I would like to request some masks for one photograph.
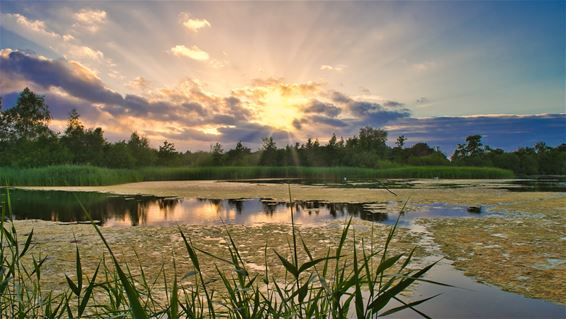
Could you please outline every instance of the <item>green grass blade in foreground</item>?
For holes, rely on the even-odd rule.
[[[148,318],[148,315],[143,307],[142,307],[139,294],[130,280],[122,269],[112,250],[99,228],[94,221],[89,213],[77,197],[77,200],[82,209],[84,214],[87,216],[95,230],[103,242],[109,253],[112,259],[114,266],[128,299],[129,305],[129,309],[131,314],[134,319],[144,319]]]

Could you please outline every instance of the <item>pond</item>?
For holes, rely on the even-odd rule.
[[[466,188],[485,188],[506,190],[514,192],[566,192],[566,176],[544,176],[544,177],[517,179],[510,179],[500,180],[496,179],[478,180],[470,180],[458,179],[454,180],[446,179],[386,179],[364,178],[322,179],[303,179],[299,178],[285,179],[269,179],[261,180],[262,183],[289,183],[330,187],[347,188],[358,188],[389,189],[393,191],[397,189],[443,189]],[[242,182],[257,183],[257,180],[238,180],[237,182]]]
[[[80,205],[82,203],[93,219],[105,226],[170,225],[181,224],[218,224],[224,222],[231,224],[277,223],[290,223],[291,204],[270,199],[188,199],[142,195],[129,196],[90,192],[41,191],[13,189],[10,193],[13,217],[17,219],[39,219],[64,223],[88,220]],[[293,204],[294,221],[299,224],[321,224],[332,220],[350,217],[387,224],[394,224],[403,205],[399,202],[347,203],[332,203],[316,201],[298,201]],[[426,205],[413,205],[411,209],[400,216],[400,226],[408,226],[412,220],[418,217],[477,217],[493,214],[487,208],[479,207],[472,209],[468,207],[438,203]]]
[[[187,224],[208,225],[221,223],[221,219],[227,223],[238,224],[273,223],[289,223],[291,206],[287,203],[267,198],[245,198],[223,199],[163,197],[144,195],[119,195],[95,192],[78,192],[11,189],[10,194],[13,214],[16,219],[38,219],[69,223],[86,220],[79,203],[83,204],[92,217],[105,227],[129,227],[134,226]],[[445,259],[429,273],[427,279],[448,283],[459,288],[450,288],[424,284],[416,286],[414,300],[443,292],[441,296],[419,306],[420,310],[433,317],[450,318],[566,318],[566,307],[542,300],[524,297],[487,284],[479,283],[453,267],[450,261]],[[298,224],[323,224],[329,221],[351,217],[387,224],[393,224],[403,203],[399,201],[356,203],[331,203],[319,201],[298,201],[293,204],[294,217]],[[436,218],[478,218],[504,215],[487,207],[479,207],[479,211],[464,206],[435,203],[431,204],[412,204],[409,210],[401,216],[400,223],[402,227],[409,227],[411,231],[418,231],[419,224],[413,222],[417,217]],[[466,185],[461,181],[441,181],[424,184],[417,179],[394,182],[400,189],[402,183],[416,187],[444,187],[448,183]],[[402,311],[391,318],[420,318],[419,314],[409,311]],[[510,182],[485,181],[491,185],[510,185]],[[355,187],[364,183],[347,181]],[[423,247],[435,245],[431,243],[418,243]],[[533,189],[527,187],[522,190],[528,191]],[[380,183],[374,182],[376,188]],[[442,255],[434,255],[439,259]]]

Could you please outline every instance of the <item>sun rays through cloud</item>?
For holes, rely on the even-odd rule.
[[[500,123],[520,122],[515,116],[528,116],[541,127],[552,121],[544,113],[562,117],[564,109],[564,4],[559,2],[535,7],[528,2],[519,3],[512,12],[500,8],[500,4],[487,2],[462,4],[370,2],[354,3],[295,2],[291,3],[226,3],[221,6],[213,3],[142,2],[137,4],[86,1],[48,3],[4,2],[0,10],[0,91],[4,107],[10,107],[19,91],[27,86],[46,96],[54,115],[53,125],[61,126],[71,108],[77,109],[86,123],[102,126],[118,140],[133,130],[143,131],[154,145],[165,139],[174,141],[182,149],[207,149],[214,141],[233,145],[240,139],[258,147],[262,137],[273,136],[282,144],[290,144],[308,137],[326,139],[333,135],[348,136],[365,126],[389,128],[396,134],[414,134],[447,147],[455,142],[440,132],[447,118],[453,123],[473,122],[490,136],[496,128],[485,124],[491,117],[473,115],[495,114]],[[532,26],[519,22],[528,18],[534,22]],[[427,130],[426,134],[417,133],[417,127]],[[482,24],[472,23],[482,16]]]

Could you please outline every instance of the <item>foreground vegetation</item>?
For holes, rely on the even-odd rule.
[[[514,178],[512,171],[497,168],[481,167],[461,167],[443,166],[421,167],[411,166],[383,169],[344,167],[267,167],[263,166],[247,167],[155,167],[132,169],[114,169],[86,166],[63,165],[35,168],[0,168],[0,181],[2,185],[17,186],[94,186],[146,181],[189,180],[234,179],[275,178],[305,178],[341,181],[345,178],[349,179],[364,178],[437,178],[485,179],[500,178]]]
[[[51,114],[43,98],[26,88],[20,95],[15,106],[3,111],[0,103],[0,167],[40,167],[52,165],[88,165],[111,168],[137,168],[151,166],[188,167],[203,167],[203,171],[212,170],[205,167],[241,166],[246,167],[265,166],[268,172],[273,166],[282,167],[279,171],[287,171],[289,166],[310,167],[354,167],[381,169],[398,168],[397,175],[386,175],[393,177],[442,177],[439,168],[432,168],[440,173],[433,174],[425,169],[417,170],[403,166],[444,166],[449,172],[452,166],[493,167],[508,169],[519,175],[554,174],[566,174],[566,143],[553,148],[541,142],[532,147],[523,147],[511,153],[482,144],[480,135],[468,136],[464,144],[458,144],[450,160],[438,149],[423,143],[416,143],[409,147],[405,146],[406,138],[399,135],[393,148],[388,143],[388,133],[380,128],[362,127],[356,135],[344,138],[333,135],[325,145],[317,139],[310,138],[303,143],[278,147],[272,137],[263,137],[261,147],[254,151],[240,141],[230,150],[219,143],[211,144],[210,151],[182,152],[177,151],[174,144],[166,141],[157,149],[151,148],[148,139],[134,132],[129,139],[112,143],[107,140],[101,128],[86,128],[75,110],[70,113],[67,128],[60,134],[49,129]],[[254,174],[247,177],[276,177],[284,174]],[[111,178],[122,179],[122,173]],[[466,177],[453,173],[447,173],[456,177]],[[256,143],[260,141],[246,141]]]
[[[179,229],[192,268],[183,278],[167,277],[164,272],[160,274],[164,289],[157,288],[156,283],[148,280],[139,259],[140,275],[133,275],[133,265],[120,263],[98,226],[93,225],[109,255],[108,259],[102,258],[91,275],[83,272],[80,249],[76,248],[75,276],[66,273],[65,278],[68,288],[63,292],[46,291],[41,285],[42,267],[48,256],[34,253],[33,230],[22,239],[11,220],[5,220],[11,216],[9,193],[2,205],[2,218],[0,222],[1,265],[3,270],[0,274],[0,317],[15,318],[79,318],[83,317],[150,318],[343,318],[349,315],[359,318],[372,318],[410,309],[426,317],[414,307],[434,297],[410,302],[403,301],[400,295],[417,281],[443,285],[422,278],[436,263],[410,271],[414,250],[392,256],[388,249],[396,230],[396,225],[390,229],[382,248],[372,242],[357,242],[349,222],[344,226],[337,249],[328,249],[325,257],[314,257],[295,227],[291,210],[292,231],[287,252],[275,251],[280,265],[285,269],[284,276],[278,277],[269,271],[274,265],[268,265],[266,257],[264,275],[253,274],[241,256],[237,243],[226,227],[226,235],[229,242],[226,256],[216,256],[200,249]],[[199,258],[203,255],[214,258],[216,262],[216,274],[212,279],[204,273]],[[210,284],[215,281],[221,282],[221,290],[213,290]],[[219,264],[228,265],[232,271],[220,271]],[[344,257],[348,249],[352,252],[352,258]],[[393,307],[389,305],[394,299],[400,306]],[[266,243],[264,251],[266,256],[268,248]]]

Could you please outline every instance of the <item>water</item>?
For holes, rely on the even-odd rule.
[[[566,318],[566,307],[539,299],[527,298],[517,294],[506,292],[497,287],[477,282],[451,266],[449,261],[442,261],[430,270],[426,277],[427,279],[452,285],[458,288],[452,288],[429,284],[418,284],[411,299],[414,301],[440,294],[439,296],[417,306],[418,310],[433,318],[489,318],[493,319],[518,318]],[[389,317],[392,318],[423,318],[411,310],[404,310]]]
[[[566,318],[566,306],[557,304],[543,300],[524,297],[518,294],[507,292],[497,287],[478,282],[472,278],[465,276],[463,272],[454,268],[451,261],[443,258],[441,250],[434,241],[430,232],[420,224],[413,224],[410,231],[421,234],[418,246],[423,247],[429,255],[422,260],[421,264],[429,264],[437,261],[439,262],[426,273],[425,279],[437,282],[449,284],[454,287],[448,287],[426,283],[418,283],[408,301],[415,301],[438,295],[434,298],[417,306],[418,310],[433,318],[487,318],[491,319],[518,318]],[[392,318],[406,319],[423,318],[418,314],[410,309],[406,309],[390,316]],[[399,302],[393,302],[386,309],[402,306]]]
[[[281,223],[289,223],[290,204],[266,199],[239,199],[225,200],[203,199],[185,199],[138,195],[129,196],[98,193],[51,191],[36,191],[15,189],[10,192],[14,217],[20,219],[40,219],[61,222],[72,222],[85,220],[78,201],[82,202],[93,217],[106,227],[121,226],[190,224],[218,224],[221,218],[229,223],[248,224],[268,222]],[[503,291],[499,288],[477,282],[452,267],[450,261],[444,259],[427,274],[427,279],[451,284],[460,288],[450,288],[426,284],[417,285],[412,301],[442,293],[442,295],[418,306],[419,310],[434,318],[566,318],[566,307],[542,300],[526,298],[516,294]],[[343,219],[350,216],[381,223],[391,224],[395,222],[400,204],[396,202],[374,203],[328,203],[316,201],[296,202],[294,209],[296,222],[303,224],[319,224],[336,219]],[[410,227],[412,231],[423,231],[421,226],[411,221],[418,217],[441,218],[479,218],[496,213],[483,206],[480,213],[469,213],[467,207],[440,203],[415,206],[416,210],[408,212],[401,217],[401,226]],[[421,318],[410,310],[405,310],[388,317],[393,318]],[[438,249],[430,237],[425,236],[425,242],[419,244],[430,249]],[[432,251],[434,258],[439,259],[439,251]]]
[[[566,176],[547,176],[545,177],[523,179],[512,179],[500,180],[496,179],[478,180],[461,180],[439,179],[393,179],[357,178],[351,179],[347,178],[338,180],[334,179],[303,179],[299,178],[289,179],[267,179],[260,181],[263,183],[290,183],[330,187],[347,188],[365,188],[382,189],[386,188],[391,190],[407,188],[412,189],[428,189],[481,188],[500,189],[517,192],[566,192]],[[257,183],[257,180],[239,180],[236,182],[244,182]]]
[[[37,191],[13,189],[11,193],[12,212],[16,219],[37,219],[61,222],[87,221],[78,201],[83,204],[94,220],[98,221],[104,226],[172,225],[177,224],[219,224],[223,219],[226,223],[239,224],[270,223],[290,223],[290,204],[285,202],[277,202],[270,199],[233,199],[229,200],[169,198],[143,195],[129,196],[100,193],[53,191]],[[294,219],[299,224],[319,224],[334,220],[350,217],[388,224],[394,224],[401,206],[398,202],[370,203],[329,203],[317,201],[300,201],[294,203]],[[491,213],[486,209],[480,213],[470,213],[465,206],[450,205],[438,203],[430,205],[420,205],[402,215],[400,221],[400,226],[409,226],[412,220],[418,217],[480,217]]]

